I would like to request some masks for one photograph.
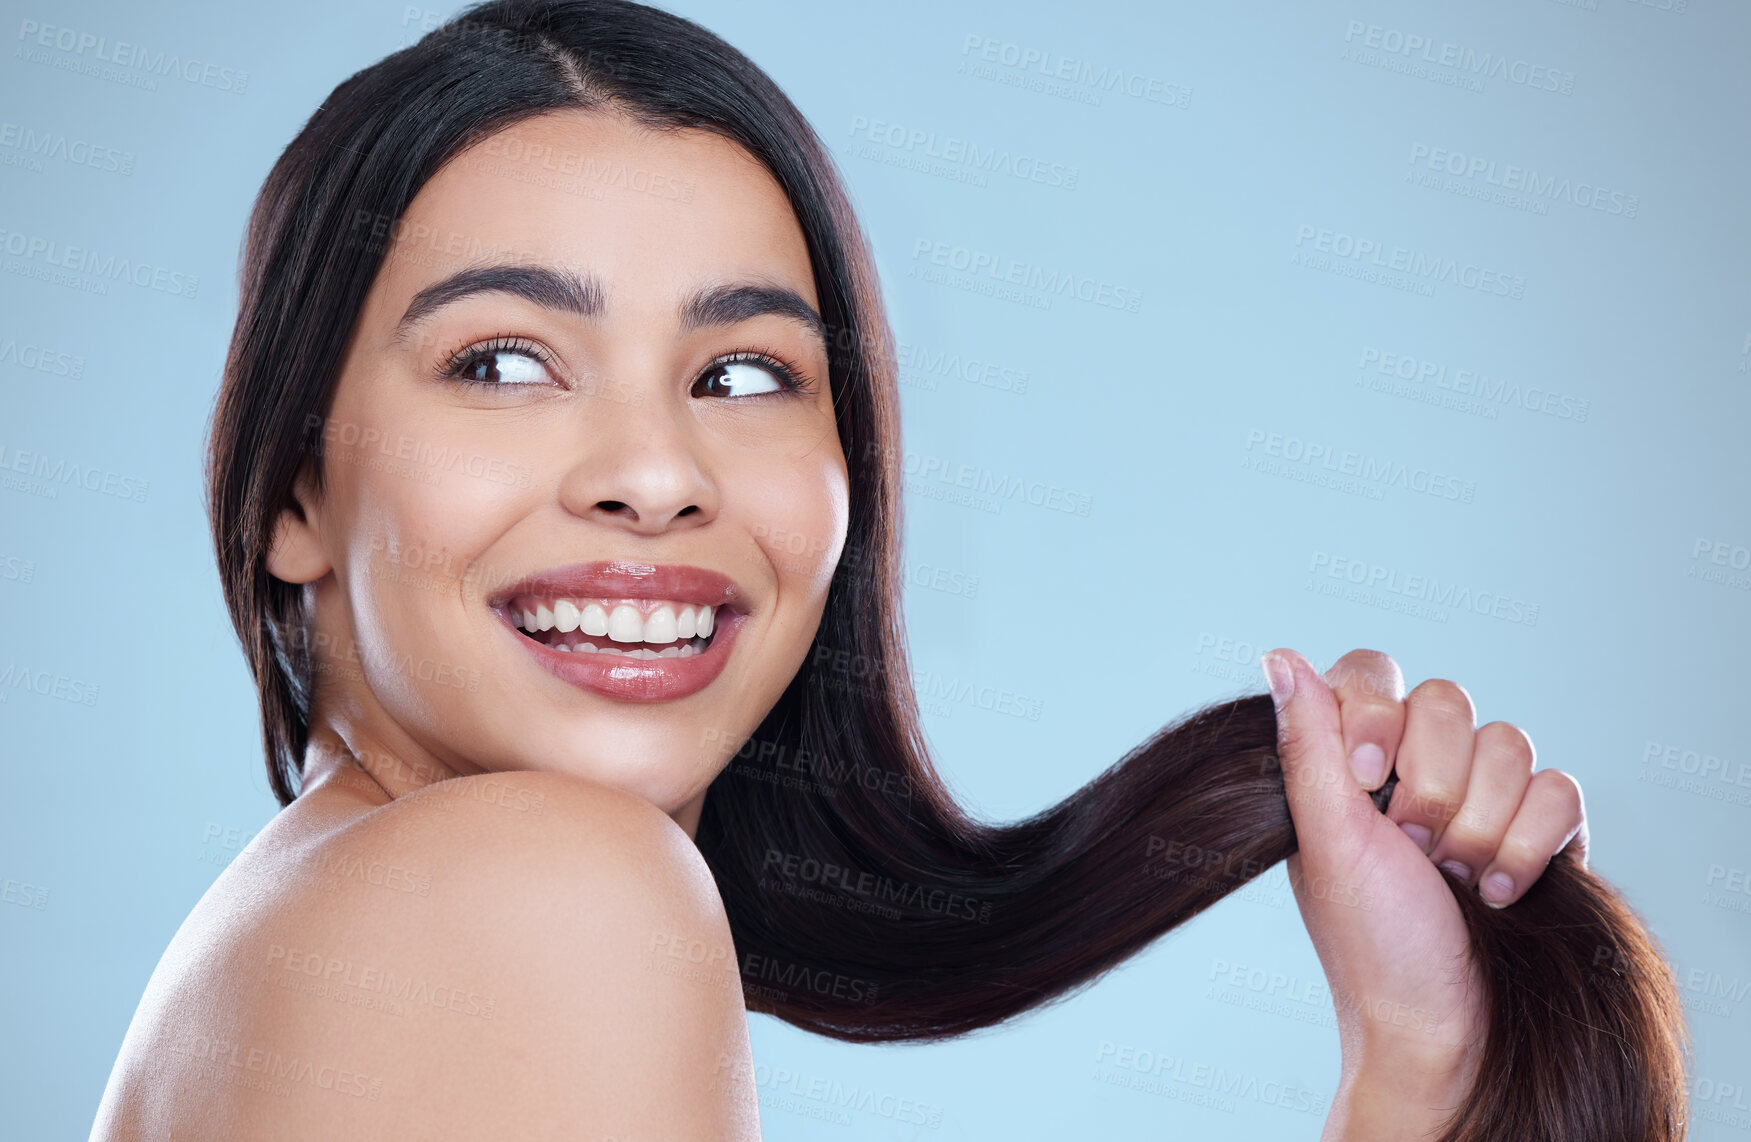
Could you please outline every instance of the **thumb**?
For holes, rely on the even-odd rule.
[[[1339,860],[1359,852],[1379,810],[1366,790],[1356,780],[1346,757],[1338,703],[1328,684],[1301,654],[1281,647],[1261,655],[1261,663],[1276,708],[1279,758],[1299,848],[1303,854],[1318,854],[1320,861]]]

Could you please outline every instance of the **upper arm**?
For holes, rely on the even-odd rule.
[[[273,1046],[356,1076],[345,1092],[293,1086],[290,1093],[321,1116],[325,1137],[741,1139],[760,1136],[745,1013],[728,922],[708,870],[691,840],[657,808],[628,795],[557,775],[522,774],[459,779],[403,798],[318,864],[317,877],[338,880],[347,902],[323,912],[321,891],[300,933],[284,929],[261,959],[291,1002],[278,1004]]]

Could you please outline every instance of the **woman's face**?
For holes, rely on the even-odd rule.
[[[427,182],[400,221],[357,218],[355,240],[387,247],[344,362],[329,420],[303,427],[327,481],[320,495],[301,482],[301,512],[284,514],[268,569],[306,587],[318,674],[312,733],[331,727],[379,779],[525,769],[564,771],[640,795],[692,829],[706,786],[774,704],[810,649],[847,528],[847,471],[836,429],[810,255],[787,199],[771,176],[739,147],[704,131],[650,132],[617,115],[564,111],[525,121],[465,151]],[[708,642],[701,608],[715,603]]]

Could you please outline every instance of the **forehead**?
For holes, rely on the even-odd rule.
[[[607,311],[667,308],[704,281],[764,279],[788,286],[818,307],[805,239],[787,198],[769,172],[741,147],[714,133],[696,129],[654,130],[615,113],[566,110],[524,120],[476,143],[452,159],[425,184],[401,219],[377,237],[386,244],[386,257],[378,283],[385,306],[403,303],[423,286],[463,267],[508,258],[564,266],[596,275],[606,287]]]

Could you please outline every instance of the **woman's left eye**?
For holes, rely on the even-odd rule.
[[[693,384],[692,396],[741,397],[801,389],[802,382],[792,369],[775,359],[749,357],[721,361],[714,364]]]
[[[447,372],[452,377],[474,383],[505,385],[539,384],[549,381],[545,362],[528,350],[513,348],[482,348],[470,351],[456,360]]]

